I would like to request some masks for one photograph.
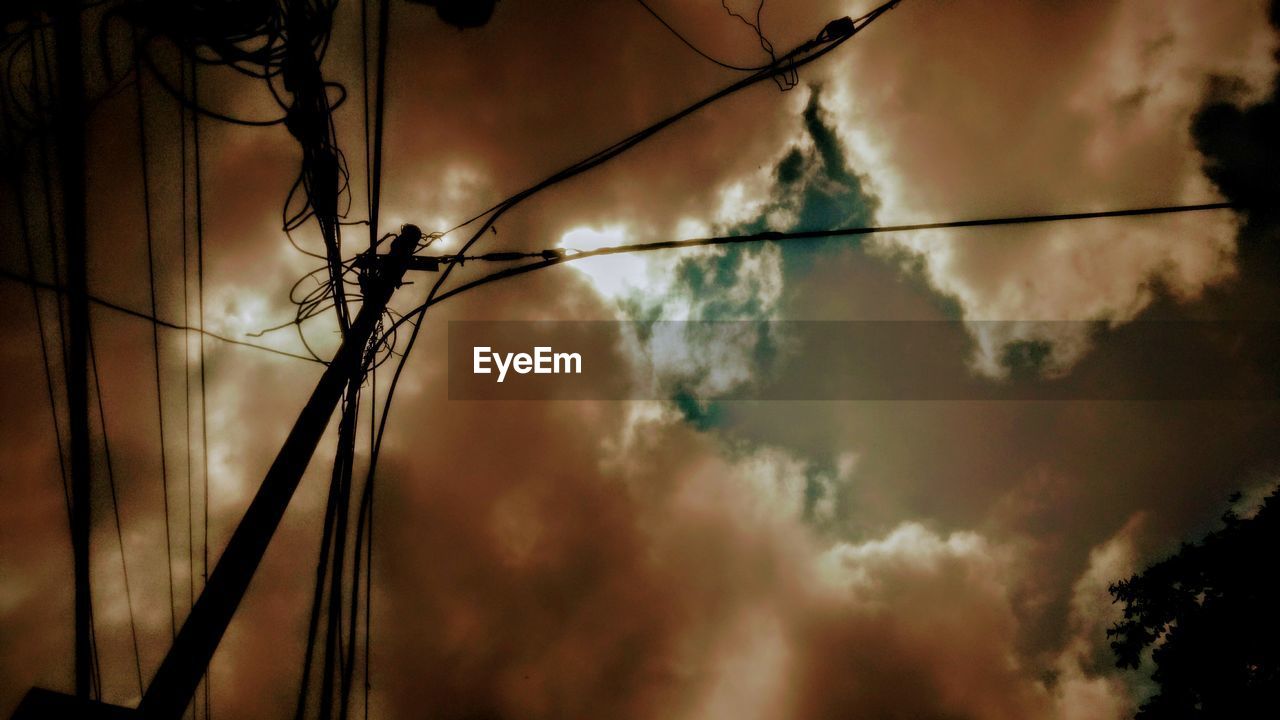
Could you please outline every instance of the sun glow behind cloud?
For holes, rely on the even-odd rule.
[[[690,299],[680,291],[676,270],[681,262],[690,258],[711,257],[720,253],[716,248],[692,248],[685,250],[612,255],[586,259],[572,263],[572,267],[586,276],[600,295],[615,302],[622,302],[634,297],[661,301],[662,319],[679,320],[690,319],[692,309]],[[571,229],[562,236],[558,247],[568,250],[588,251],[637,241],[632,229],[623,223],[597,227],[583,226]],[[706,227],[691,220],[678,223],[676,238],[694,237],[704,232]]]

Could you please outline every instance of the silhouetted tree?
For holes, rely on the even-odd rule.
[[[1119,667],[1138,668],[1143,652],[1150,646],[1156,668],[1152,676],[1160,689],[1139,708],[1137,720],[1280,717],[1280,583],[1277,576],[1280,556],[1280,533],[1276,527],[1280,488],[1269,495],[1255,515],[1245,518],[1230,510],[1223,517],[1224,527],[1195,544],[1184,544],[1178,553],[1109,588],[1116,601],[1124,603],[1124,619],[1107,631]]]

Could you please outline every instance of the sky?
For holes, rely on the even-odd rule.
[[[762,335],[683,359],[657,401],[469,402],[448,399],[446,324],[458,320],[947,320],[955,341],[931,350],[950,371],[998,381],[1020,372],[1051,379],[1094,369],[1139,387],[1152,370],[1137,328],[1147,321],[1275,321],[1280,293],[1277,215],[1264,205],[1250,210],[694,250],[592,259],[474,290],[431,309],[397,391],[376,483],[370,717],[487,718],[1127,718],[1151,689],[1150,668],[1115,670],[1104,632],[1119,616],[1106,588],[1212,528],[1237,490],[1247,506],[1279,483],[1275,401],[715,401],[715,394],[760,383],[764,347],[781,372],[804,373],[804,360]],[[1263,2],[906,0],[836,51],[803,69],[789,91],[766,81],[706,108],[603,166],[539,194],[503,217],[476,250],[575,249],[705,235],[1274,198],[1278,9]],[[526,186],[737,79],[692,52],[631,0],[506,3],[483,28],[456,30],[419,4],[391,2],[381,233],[408,222],[443,231]],[[197,335],[161,329],[157,372],[150,323],[94,307],[93,338],[105,427],[95,416],[94,606],[106,701],[134,705],[201,584],[203,493],[207,472],[210,562],[226,541],[322,368],[209,338],[203,344],[208,445],[201,440]],[[0,417],[0,713],[7,716],[30,686],[72,689],[71,561],[59,460],[31,289],[0,279],[0,370],[6,410]],[[245,127],[201,120],[205,327],[235,339],[293,318],[288,288],[316,265],[281,232],[281,210],[299,167],[298,146],[283,126]],[[330,428],[210,669],[214,715],[273,717],[294,710],[335,432]],[[95,104],[88,126],[90,290],[143,312],[151,303],[135,89],[130,85]],[[179,104],[143,74],[156,311],[176,323],[196,318],[191,171],[183,183]],[[1184,383],[1246,388],[1276,372],[1274,339],[1190,324],[1188,346],[1209,364],[1167,357],[1159,369]],[[323,72],[349,92],[333,119],[353,177],[349,221],[366,218],[359,3],[340,3]],[[37,148],[29,145],[0,195],[0,268],[26,273],[19,210],[30,208],[37,275],[52,277]],[[649,0],[652,7],[708,54],[735,65],[767,62],[755,33],[711,0]],[[832,18],[866,13],[871,2],[773,2],[762,10],[763,31],[778,50],[810,39]],[[264,119],[278,112],[263,82],[212,66],[200,69],[200,102],[225,114]],[[63,433],[66,428],[53,294],[39,294]],[[305,339],[323,356],[338,344],[331,317],[307,323]],[[642,372],[654,365],[644,344],[619,339],[618,353]],[[174,48],[161,38],[147,45],[159,70],[177,76]],[[129,60],[128,32],[116,19],[108,45],[120,68]],[[301,353],[298,337],[283,330],[252,341]],[[416,277],[392,303],[405,312],[427,291]],[[293,233],[302,248],[320,247],[313,224]],[[361,249],[367,230],[344,227],[348,248]],[[368,463],[368,428],[361,427],[356,465]],[[385,397],[387,370],[367,392]],[[457,250],[457,232],[436,247]]]

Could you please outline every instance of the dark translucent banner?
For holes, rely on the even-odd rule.
[[[1098,400],[1133,401],[1272,401],[1280,397],[1277,383],[1280,322],[1134,322],[1113,329],[1101,323],[912,321],[786,322],[559,322],[455,321],[448,324],[449,396],[451,400],[663,400],[681,392],[706,400],[982,400],[1037,401]]]

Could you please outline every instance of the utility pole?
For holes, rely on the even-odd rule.
[[[423,234],[416,226],[406,225],[392,242],[389,256],[369,270],[366,297],[342,344],[322,376],[225,549],[195,605],[143,697],[139,709],[146,720],[179,720],[189,703],[264,554],[338,402],[352,378],[363,372],[368,343]]]
[[[31,691],[15,713],[14,720],[75,717],[124,718],[144,717],[148,720],[181,720],[278,526],[343,393],[363,372],[372,336],[393,293],[397,289],[423,234],[419,228],[407,224],[391,242],[391,252],[366,266],[364,302],[339,349],[324,372],[242,518],[172,646],[147,689],[137,711],[96,703],[90,703],[38,688]]]

